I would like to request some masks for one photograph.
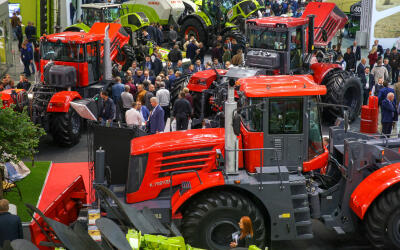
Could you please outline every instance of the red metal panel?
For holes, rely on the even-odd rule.
[[[10,107],[11,104],[15,104],[14,101],[11,96],[12,91],[15,90],[16,93],[22,92],[26,90],[23,89],[8,89],[0,92],[0,99],[2,100],[3,104],[3,108]]]
[[[217,77],[215,71],[213,70],[206,70],[198,72],[197,72],[192,75],[187,86],[187,87],[190,91],[197,92],[201,92],[209,88],[213,81],[215,81]],[[228,70],[219,69],[217,70],[220,75],[225,75],[227,71]]]
[[[264,146],[264,133],[262,132],[249,132],[242,124],[241,127],[241,132],[242,136],[243,146],[244,149],[259,148],[263,148]],[[262,164],[261,160],[260,159],[260,151],[245,151],[244,153],[243,151],[244,159],[244,163],[245,167],[248,172],[254,173],[257,172],[255,168],[261,166]]]
[[[384,167],[376,171],[371,174],[359,184],[353,192],[350,199],[350,206],[357,216],[361,219],[363,219],[369,207],[380,194],[385,190],[395,184],[400,182],[400,163],[396,163]]]
[[[308,172],[314,170],[323,168],[327,166],[329,156],[329,152],[326,147],[325,149],[324,147],[324,153],[323,153],[312,159],[306,162],[303,162],[303,172]]]
[[[308,75],[276,75],[272,76],[257,76],[239,79],[237,84],[240,84],[240,90],[248,97],[273,97],[280,96],[278,97],[289,96],[300,96],[321,95],[325,95],[327,90],[325,86],[316,84]]]
[[[79,176],[74,180],[72,184],[53,201],[42,213],[47,217],[62,223],[66,225],[69,225],[77,219],[79,214],[79,211],[83,204],[87,204],[86,195],[81,194],[86,194],[86,190],[82,176]],[[52,248],[44,247],[39,245],[41,241],[48,241],[46,237],[42,232],[39,226],[33,221],[32,221],[29,226],[31,234],[31,240],[38,248],[42,250]],[[42,218],[35,215],[38,222],[48,233],[47,225]],[[52,234],[53,240],[58,242],[53,235]]]
[[[314,81],[318,84],[322,84],[322,82],[327,74],[332,70],[335,69],[341,69],[341,67],[339,64],[323,63],[315,63],[311,65],[311,70],[312,70],[314,74],[313,75]]]
[[[172,215],[174,216],[182,205],[191,197],[207,189],[215,187],[224,185],[225,183],[223,174],[220,172],[212,172],[208,173],[200,173],[201,184],[199,179],[196,175],[190,179],[186,179],[186,181],[189,181],[191,185],[191,189],[182,194],[178,191],[173,195],[171,200],[172,208]]]
[[[51,98],[49,103],[47,107],[47,112],[68,112],[70,107],[70,102],[76,99],[82,99],[82,98],[78,92],[74,91],[62,91],[54,94]]]

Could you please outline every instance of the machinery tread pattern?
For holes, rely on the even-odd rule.
[[[176,80],[170,92],[170,99],[172,106],[174,105],[175,101],[179,98],[179,94],[187,84],[190,79],[191,75],[192,74],[184,74],[180,79]]]
[[[239,47],[240,48],[244,51],[242,52],[245,53],[246,45],[246,36],[239,30],[231,30],[227,32],[223,35],[223,41],[226,41],[226,38],[231,38],[231,39],[235,38]],[[233,54],[232,57],[234,56]]]
[[[400,220],[400,186],[396,186],[386,191],[377,198],[371,206],[368,211],[365,220],[365,224],[368,237],[371,242],[376,248],[385,249],[400,249],[400,237],[399,239],[400,231],[399,233],[400,228],[395,228],[399,226]],[[396,229],[397,231],[397,236],[396,233]]]
[[[237,224],[242,216],[249,216],[253,222],[254,240],[257,246],[262,247],[265,245],[266,237],[266,231],[264,223],[264,219],[259,210],[250,199],[238,193],[223,191],[215,191],[202,194],[189,204],[183,212],[182,228],[183,235],[189,244],[199,247],[210,249],[214,249],[207,241],[205,236],[212,223],[218,221],[219,217],[229,218]]]
[[[327,94],[322,97],[323,102],[333,104],[346,105],[350,106],[349,115],[349,120],[352,121],[357,118],[361,110],[362,100],[362,88],[360,80],[356,78],[351,76],[351,74],[345,71],[341,70],[333,70],[324,77],[322,84],[326,85],[327,90]],[[332,107],[324,107],[324,117],[330,121],[335,122],[331,120],[339,117],[343,117],[343,112],[342,108]]]
[[[132,64],[135,59],[135,55],[134,50],[129,44],[125,44],[122,48],[122,50],[125,56],[125,62],[123,66],[122,65],[122,70],[125,71],[129,69],[129,66],[130,68]]]
[[[81,123],[79,125],[79,130],[76,134],[73,130],[73,122],[72,116],[75,115],[79,116],[71,107],[68,112],[64,113],[65,112],[55,113],[52,116],[50,126],[50,131],[53,137],[53,139],[58,145],[69,147],[74,145],[78,143],[81,135],[81,130],[82,128]],[[79,121],[81,122],[81,120],[79,117]]]

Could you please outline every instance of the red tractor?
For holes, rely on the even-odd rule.
[[[328,93],[323,98],[324,103],[334,104],[324,108],[324,120],[330,122],[343,115],[343,106],[347,106],[350,120],[354,120],[360,113],[362,102],[362,89],[360,81],[351,74],[345,71],[337,64],[330,63],[328,56],[323,52],[338,30],[343,28],[347,20],[346,15],[332,3],[309,2],[301,18],[281,17],[268,17],[248,20],[246,29],[249,46],[246,53],[245,62],[246,67],[258,68],[268,75],[274,75],[309,74],[317,84],[326,85]],[[195,113],[199,118],[201,114],[201,97],[203,89],[212,90],[205,94],[204,111],[210,112],[209,105],[210,99],[215,99],[216,93],[220,91],[213,82],[219,80],[215,71],[209,69],[208,71],[196,73],[191,76],[188,86],[198,104],[195,108]],[[321,49],[317,55],[319,63],[310,64],[315,48]],[[237,78],[234,71],[243,71],[243,69],[230,69],[227,74],[232,78]],[[221,110],[223,105],[218,105]],[[222,71],[221,75],[226,74]]]
[[[64,32],[50,35],[46,35],[41,38],[40,51],[41,58],[40,63],[41,83],[35,84],[29,96],[31,100],[31,114],[33,122],[40,124],[53,136],[54,141],[63,146],[71,146],[79,142],[82,126],[82,121],[79,115],[70,106],[71,102],[85,98],[91,98],[98,94],[101,89],[107,86],[107,81],[111,80],[111,61],[117,62],[129,68],[134,58],[133,50],[129,45],[129,36],[120,24],[95,23],[88,33],[76,32]],[[108,27],[109,38],[105,34],[106,27]],[[109,50],[104,50],[107,41]]]
[[[348,131],[347,119],[342,120],[342,124],[329,129],[330,143],[327,149],[323,144],[320,114],[320,97],[327,93],[326,86],[314,83],[312,76],[258,76],[239,79],[240,89],[238,93],[239,106],[235,101],[234,80],[230,80],[225,105],[225,128],[212,128],[171,132],[133,138],[141,135],[131,129],[99,127],[100,133],[94,139],[96,149],[100,144],[105,151],[96,153],[95,170],[97,185],[108,185],[115,194],[115,203],[105,199],[101,202],[103,214],[124,224],[127,217],[136,217],[133,207],[138,209],[149,208],[162,223],[169,224],[172,231],[178,227],[182,233],[186,242],[193,246],[209,249],[228,249],[234,232],[239,230],[238,221],[243,216],[249,216],[252,220],[256,245],[262,247],[274,241],[306,239],[313,239],[312,219],[317,219],[339,234],[352,233],[364,226],[373,246],[390,249],[400,248],[400,154],[398,150],[400,143],[399,138],[387,139]],[[77,202],[69,205],[70,211],[74,211],[73,219],[79,215],[74,208],[82,205]],[[65,221],[66,216],[54,215],[68,225],[71,221]],[[127,164],[122,164],[124,152],[131,152],[126,154]],[[104,156],[109,169],[105,171]],[[321,169],[326,170],[326,174],[320,174]],[[114,163],[108,161],[113,158],[117,158]],[[104,139],[104,144],[97,143]],[[130,145],[129,149],[123,145]]]

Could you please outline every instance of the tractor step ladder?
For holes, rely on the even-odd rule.
[[[308,194],[306,188],[306,182],[304,176],[297,175],[289,175],[289,181],[290,185],[291,197],[293,207],[296,232],[297,239],[309,239],[313,238],[312,225],[309,205],[308,198]]]

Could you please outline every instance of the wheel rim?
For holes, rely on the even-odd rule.
[[[195,27],[191,26],[189,26],[185,31],[185,36],[188,35],[190,37],[192,34],[196,39],[197,41],[201,40],[199,39],[199,35],[197,29]]]
[[[74,134],[79,134],[80,130],[80,117],[76,112],[72,112],[71,118],[71,122],[72,132]]]
[[[231,243],[232,241],[232,234],[235,232],[239,231],[240,229],[236,223],[228,219],[223,219],[218,221],[211,225],[210,230],[208,230],[207,235],[207,241],[211,243],[213,247],[213,249],[225,249],[229,248],[230,241]]]

